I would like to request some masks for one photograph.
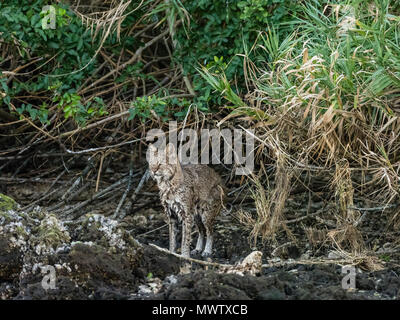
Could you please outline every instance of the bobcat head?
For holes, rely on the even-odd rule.
[[[173,144],[169,143],[164,149],[158,149],[152,144],[149,145],[148,161],[149,165],[150,174],[157,182],[159,184],[163,182],[171,182],[173,181],[177,183],[183,181],[183,175],[182,168]]]

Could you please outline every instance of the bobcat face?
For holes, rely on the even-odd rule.
[[[173,146],[169,144],[166,148],[161,150],[157,149],[154,145],[150,144],[149,147],[149,152],[150,152],[148,161],[149,165],[150,173],[155,180],[159,183],[171,181],[174,177],[177,178],[182,175],[181,167]]]

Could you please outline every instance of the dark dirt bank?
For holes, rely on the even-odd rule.
[[[383,270],[372,272],[363,271],[357,268],[356,290],[342,290],[341,264],[320,265],[294,264],[277,267],[264,267],[258,276],[220,273],[214,266],[205,271],[205,266],[193,265],[191,274],[180,274],[181,261],[146,244],[151,242],[166,248],[168,237],[161,213],[148,209],[141,215],[127,217],[120,222],[97,214],[87,214],[75,221],[65,221],[39,207],[29,213],[22,212],[13,200],[2,195],[0,202],[0,299],[7,299],[400,299],[400,266],[394,262],[385,263]],[[215,261],[232,264],[239,261],[252,251],[244,231],[228,216],[222,216],[216,228]],[[285,251],[289,258],[297,259],[302,252],[295,248]],[[53,267],[55,274],[54,288],[51,287],[51,273],[45,266]],[[272,261],[268,255],[269,249],[264,248],[263,264]]]
[[[197,271],[192,274],[185,275],[178,277],[178,283],[168,287],[164,286],[159,294],[154,297],[158,299],[244,299],[255,299],[259,300],[270,299],[346,299],[400,299],[400,280],[399,276],[400,268],[373,273],[358,273],[356,279],[356,291],[342,290],[341,283],[343,277],[340,266],[314,266],[296,265],[288,267],[266,269],[261,276],[243,276],[232,274],[220,274],[209,271]]]

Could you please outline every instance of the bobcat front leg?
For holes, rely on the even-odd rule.
[[[178,231],[177,223],[177,219],[172,216],[172,213],[170,209],[166,209],[168,226],[169,226],[169,249],[171,252],[175,252],[176,250],[176,238]]]
[[[172,218],[169,224],[169,249],[171,252],[175,252],[176,250],[176,238],[178,230],[177,225],[177,220]]]
[[[202,216],[202,220],[205,227],[206,233],[206,244],[203,252],[202,255],[204,258],[210,257],[212,254],[213,238],[213,234],[214,216],[212,213],[208,212]]]
[[[191,251],[191,255],[196,255],[202,252],[204,245],[204,241],[206,233],[206,230],[201,219],[200,215],[196,213],[196,215],[194,220],[197,227],[198,233],[198,237],[195,249]]]
[[[202,257],[206,258],[211,256],[212,255],[213,237],[213,231],[211,227],[206,227],[206,244],[204,250],[202,254]]]
[[[183,220],[182,235],[181,252],[182,256],[186,257],[190,257],[190,249],[191,241],[192,239],[191,234],[193,223],[193,221],[192,216],[188,215]]]

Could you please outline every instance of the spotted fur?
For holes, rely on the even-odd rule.
[[[181,254],[186,257],[190,257],[191,232],[193,224],[196,225],[199,234],[196,247],[191,254],[202,252],[203,257],[210,256],[212,252],[213,236],[213,227],[215,219],[220,212],[223,206],[225,195],[225,189],[220,177],[214,170],[206,165],[198,165],[192,164],[182,165],[179,161],[174,146],[170,144],[163,150],[158,150],[152,145],[149,146],[149,155],[148,159],[151,176],[155,179],[159,188],[161,202],[164,208],[169,228],[169,247],[170,251],[175,252],[176,248],[176,238],[178,227],[178,223],[182,222],[182,233]]]

